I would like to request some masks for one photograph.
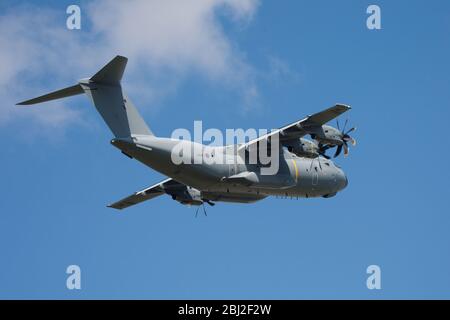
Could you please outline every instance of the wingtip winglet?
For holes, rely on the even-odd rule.
[[[342,107],[348,110],[352,109],[353,108],[349,105],[341,103],[338,103],[334,106],[338,107]]]
[[[26,106],[31,104],[30,101],[32,100],[24,100],[26,101],[19,102],[14,105],[16,106]]]
[[[113,205],[115,204],[110,204],[105,207],[110,208],[118,210],[122,210],[124,208],[120,208],[116,206]]]

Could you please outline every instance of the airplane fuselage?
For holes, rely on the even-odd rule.
[[[164,194],[170,195],[172,199],[184,204],[202,205],[206,202],[212,206],[214,201],[222,201],[248,203],[257,201],[269,196],[296,197],[331,197],[347,186],[347,179],[343,171],[325,156],[326,149],[336,147],[336,157],[344,148],[344,154],[348,154],[347,142],[356,143],[348,134],[356,129],[342,130],[325,124],[351,109],[348,105],[338,104],[300,120],[261,135],[255,139],[249,139],[248,143],[223,146],[208,146],[192,141],[158,137],[151,130],[122,88],[121,82],[128,59],[118,55],[91,77],[81,79],[74,85],[17,103],[26,106],[68,97],[85,93],[91,101],[115,137],[111,142],[126,155],[169,177],[163,181],[113,203],[109,207],[117,209],[123,209]],[[309,134],[314,142],[301,138]]]
[[[203,199],[214,201],[245,202],[253,202],[269,196],[297,197],[331,197],[347,186],[347,179],[342,169],[337,166],[330,160],[321,157],[314,159],[299,157],[284,149],[280,149],[278,171],[274,174],[269,175],[261,173],[262,164],[251,164],[237,152],[239,145],[215,147],[206,146],[190,141],[150,136],[135,136],[131,139],[114,139],[110,142],[129,156],[159,172],[195,189],[199,190]],[[188,163],[173,163],[173,149],[183,143],[187,149],[193,150],[189,155]],[[222,156],[224,161],[205,163],[204,158],[217,157]],[[247,183],[245,179],[233,180],[233,178],[242,175],[251,176],[252,180]]]

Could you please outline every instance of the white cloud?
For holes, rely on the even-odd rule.
[[[79,120],[80,112],[66,106],[67,102],[58,102],[44,107],[18,110],[12,106],[20,100],[71,84],[73,80],[89,75],[116,54],[128,55],[130,61],[127,77],[135,87],[132,93],[146,86],[141,80],[152,73],[154,81],[160,74],[163,81],[150,82],[154,86],[139,91],[150,91],[152,96],[159,96],[174,90],[184,75],[194,72],[205,76],[208,80],[224,82],[232,89],[240,91],[245,104],[258,94],[251,65],[246,62],[241,52],[233,44],[223,30],[218,14],[222,11],[235,22],[250,22],[258,7],[258,0],[169,0],[165,1],[137,0],[121,1],[97,0],[82,8],[82,19],[88,19],[92,26],[88,31],[85,20],[82,31],[68,31],[60,16],[66,13],[32,6],[20,6],[10,9],[0,16],[0,95],[2,102],[0,109],[0,125],[18,118],[29,117],[46,126],[63,126],[69,122]]]
[[[280,58],[272,55],[268,57],[269,63],[269,71],[267,74],[268,78],[273,81],[279,81],[289,79],[292,81],[299,81],[300,75],[289,66],[287,62]]]
[[[214,79],[242,77],[242,68],[245,64],[237,50],[233,48],[229,40],[223,31],[217,17],[217,11],[224,8],[230,10],[234,16],[240,19],[247,19],[251,17],[256,9],[258,3],[254,0],[232,1],[228,0],[154,1],[145,0],[117,1],[113,4],[107,0],[101,0],[93,3],[90,9],[90,17],[93,23],[93,29],[104,41],[105,46],[129,56],[132,63],[140,66],[144,64],[152,68],[167,68],[174,72],[198,71]]]
[[[62,66],[57,62],[65,48],[58,48],[58,43],[62,42],[62,35],[52,22],[53,13],[47,10],[41,15],[35,15],[19,11],[9,13],[0,17],[0,97],[2,102],[0,106],[0,124],[6,123],[14,117],[20,117],[27,116],[38,117],[39,121],[45,124],[54,123],[51,119],[57,119],[58,123],[64,122],[75,113],[64,107],[54,106],[41,110],[39,114],[34,109],[26,113],[14,108],[17,97],[36,93],[35,89],[39,88],[43,89],[40,84],[47,75],[55,79],[61,78],[64,74]],[[37,26],[42,26],[38,31]],[[49,74],[49,70],[55,70]]]

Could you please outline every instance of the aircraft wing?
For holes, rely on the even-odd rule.
[[[118,209],[120,210],[140,203],[144,201],[152,199],[164,194],[174,190],[186,188],[186,186],[170,178],[165,180],[152,186],[137,192],[116,202],[112,204],[108,205],[108,207]]]
[[[243,145],[240,149],[245,148],[247,149],[251,146],[256,144],[262,140],[267,140],[270,142],[272,136],[278,134],[280,142],[294,139],[298,139],[309,133],[313,129],[321,126],[332,120],[342,114],[351,109],[349,105],[337,104],[332,107],[312,115],[308,116],[301,120],[295,122],[273,131],[269,133],[251,141]]]

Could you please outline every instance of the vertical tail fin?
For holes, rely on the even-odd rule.
[[[128,60],[126,57],[121,56],[117,56],[112,60],[93,76],[89,79],[93,82],[109,84],[119,84],[123,76]]]
[[[18,103],[18,105],[29,105],[62,98],[84,93],[92,100],[97,110],[113,133],[118,138],[125,138],[134,135],[153,135],[135,107],[123,91],[121,85],[121,81],[128,59],[122,56],[117,56],[89,79],[83,79],[76,85],[41,96],[33,99]]]

